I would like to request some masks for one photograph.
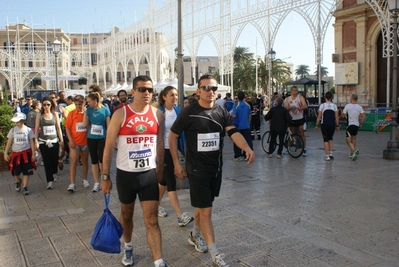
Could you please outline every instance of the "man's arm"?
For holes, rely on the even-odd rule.
[[[103,155],[103,165],[102,174],[110,175],[110,168],[113,156],[114,147],[121,127],[124,116],[124,109],[118,109],[114,114],[111,119],[109,127],[107,131],[107,136],[104,148]],[[112,183],[111,178],[105,181],[101,180],[101,189],[104,194],[109,194],[112,188]]]
[[[300,96],[301,106],[300,108],[299,106],[299,110],[304,110],[308,109],[308,106],[304,97],[302,96]]]
[[[157,145],[156,149],[157,157],[157,166],[156,170],[158,182],[159,180],[160,182],[163,176],[164,168],[164,156],[165,152],[164,139],[164,117],[161,111],[157,109],[157,116],[159,125],[158,129],[157,138]]]
[[[362,125],[366,119],[366,117],[364,113],[360,113],[359,116],[359,117],[361,120],[359,127],[360,129],[362,126]]]
[[[171,131],[170,131],[168,139],[170,152],[171,154],[174,166],[174,170],[175,174],[178,178],[182,180],[187,176],[185,171],[181,164],[180,163],[178,152],[178,139],[179,135]]]
[[[241,134],[242,133],[237,132],[237,131],[230,135],[229,132],[229,130],[233,130],[236,128],[233,126],[229,126],[225,128],[225,130],[236,145],[246,153],[246,159],[248,160],[248,164],[250,164],[254,162],[255,158],[255,154],[251,148],[250,148],[245,139]]]

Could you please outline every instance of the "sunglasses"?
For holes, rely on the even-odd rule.
[[[51,104],[41,104],[45,107],[46,106],[51,106]]]
[[[218,87],[216,86],[200,86],[200,88],[208,92],[211,90],[214,92],[218,90]]]
[[[142,87],[138,87],[137,90],[142,93],[146,92],[147,90],[150,94],[153,93],[154,89],[152,88]]]

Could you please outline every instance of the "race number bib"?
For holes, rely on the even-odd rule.
[[[86,132],[87,130],[88,129],[84,126],[83,122],[80,122],[76,123],[76,132]]]
[[[199,133],[197,136],[198,145],[197,148],[198,152],[207,152],[219,150],[220,137],[220,133],[218,132],[213,132],[215,133],[211,133],[203,134]]]
[[[14,139],[14,144],[21,145],[25,144],[27,140],[26,136],[24,135],[26,134],[15,134]]]
[[[98,135],[102,136],[104,132],[103,126],[101,125],[97,125],[93,124],[91,125],[91,129],[90,133],[93,135]]]
[[[53,126],[43,126],[43,134],[46,136],[56,135],[56,129],[55,125],[51,125]]]
[[[152,157],[152,153],[151,149],[143,149],[145,150],[135,151],[129,151],[129,167],[132,169],[138,170],[142,169],[144,170],[150,166],[150,158]]]

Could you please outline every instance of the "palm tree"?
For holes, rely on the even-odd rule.
[[[308,65],[299,65],[295,70],[295,75],[299,75],[302,79],[303,77],[304,79],[305,75],[309,75],[310,69]]]
[[[325,77],[328,76],[329,72],[328,73],[328,68],[326,67],[321,66],[321,77]],[[315,74],[318,80],[318,67],[314,73],[314,76]]]
[[[241,47],[239,46],[235,48],[234,53],[233,60],[234,58],[234,65],[236,65],[236,64],[246,60],[253,60],[253,53],[249,53],[249,48],[245,47]]]
[[[254,61],[252,60],[243,60],[238,64],[236,65],[234,69],[234,73],[233,77],[234,79],[233,83],[235,88],[240,89],[247,92],[252,91],[256,88],[255,73],[255,68]]]

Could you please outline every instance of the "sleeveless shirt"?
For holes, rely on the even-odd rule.
[[[58,136],[56,128],[56,122],[55,118],[53,114],[51,114],[51,119],[47,119],[43,118],[43,116],[40,117],[40,124],[41,130],[39,134],[39,137],[44,140],[46,140],[51,139],[49,140],[57,139]]]
[[[118,151],[116,161],[117,168],[124,171],[133,172],[142,172],[156,168],[156,155],[157,135],[159,126],[155,108],[148,106],[148,109],[142,113],[134,112],[129,105],[123,107],[125,115],[118,137]]]

